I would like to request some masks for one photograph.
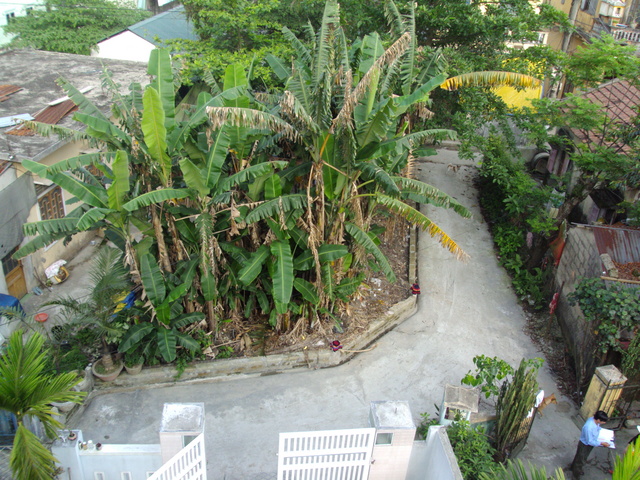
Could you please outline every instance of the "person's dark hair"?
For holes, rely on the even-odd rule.
[[[601,422],[606,422],[610,419],[609,418],[606,412],[599,410],[594,415],[594,420],[603,421]]]

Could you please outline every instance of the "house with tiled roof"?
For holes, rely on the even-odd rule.
[[[603,107],[603,112],[606,116],[607,130],[627,127],[633,130],[633,120],[637,117],[640,106],[640,89],[624,80],[614,79],[580,95],[592,103]],[[599,188],[594,191],[581,205],[571,218],[576,221],[587,224],[599,221],[610,224],[623,219],[624,213],[618,211],[616,207],[621,201],[634,202],[640,198],[640,190],[627,188],[623,189]],[[534,174],[544,182],[553,186],[557,184],[559,177],[578,173],[574,168],[571,158],[573,147],[561,144],[551,146],[550,152],[544,152],[535,156],[531,164]],[[608,148],[632,155],[636,155],[628,145],[628,139],[611,136],[605,137],[596,129],[561,128],[557,133],[572,140],[568,143],[596,145]]]
[[[167,41],[176,39],[199,40],[192,25],[187,18],[184,6],[179,6],[139,22],[97,43],[97,50],[91,54],[97,57],[144,62],[148,61],[150,53],[153,49],[163,46]]]
[[[90,240],[90,233],[77,234],[67,243],[60,240],[21,260],[15,260],[12,255],[28,241],[21,226],[27,222],[61,218],[77,206],[77,201],[69,194],[47,179],[41,178],[27,171],[21,164],[26,159],[48,165],[76,156],[90,148],[88,144],[70,139],[61,139],[56,136],[41,137],[20,123],[24,120],[33,120],[79,130],[82,125],[73,120],[74,105],[56,81],[63,77],[103,111],[108,114],[111,100],[102,88],[101,77],[105,67],[111,72],[114,80],[125,88],[132,82],[143,82],[146,78],[146,65],[134,62],[101,59],[84,56],[31,50],[0,51],[0,203],[2,207],[0,211],[0,292],[20,298],[30,291],[46,282],[45,269],[57,260],[68,260]]]

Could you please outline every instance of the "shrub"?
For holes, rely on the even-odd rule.
[[[447,429],[447,433],[458,462],[459,467],[465,480],[473,480],[478,479],[481,474],[491,472],[494,465],[493,457],[495,452],[488,439],[482,427],[475,428],[471,428],[469,422],[462,420],[450,425]]]

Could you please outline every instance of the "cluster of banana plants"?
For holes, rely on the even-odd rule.
[[[255,92],[249,82],[251,75],[238,66],[229,66],[220,85],[210,80],[179,98],[180,78],[167,51],[153,50],[149,63],[150,85],[130,85],[130,93],[125,95],[107,72],[103,83],[114,93],[111,115],[104,114],[71,84],[61,79],[61,85],[79,108],[74,118],[85,126],[81,131],[34,123],[29,124],[41,134],[87,141],[101,152],[81,155],[49,166],[27,161],[22,164],[34,173],[55,182],[84,203],[65,218],[26,224],[25,233],[35,237],[16,254],[20,258],[54,241],[81,231],[101,229],[122,251],[134,283],[141,287],[145,315],[125,340],[127,350],[149,340],[196,348],[182,333],[186,325],[206,317],[209,332],[217,332],[222,321],[230,319],[261,321],[280,331],[303,331],[333,319],[362,283],[370,263],[375,263],[391,281],[396,279],[374,232],[375,214],[383,209],[427,231],[458,257],[464,255],[459,246],[414,206],[416,202],[450,208],[466,218],[470,213],[448,195],[411,177],[412,151],[425,142],[454,136],[453,132],[444,130],[410,132],[403,118],[410,108],[428,103],[429,92],[447,80],[442,73],[422,83],[407,83],[401,94],[393,93],[399,74],[410,70],[413,39],[407,31],[386,49],[378,35],[371,34],[349,48],[341,28],[337,1],[328,0],[320,30],[310,29],[304,41],[285,31],[298,56],[289,63],[271,56],[266,59],[283,86],[275,92]],[[174,356],[165,347],[162,357],[169,362]]]

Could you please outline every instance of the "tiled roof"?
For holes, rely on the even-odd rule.
[[[640,90],[628,82],[624,80],[615,79],[583,94],[582,97],[595,104],[604,106],[606,114],[615,124],[629,124],[632,118],[638,114],[637,110],[640,105]],[[586,141],[588,136],[583,132],[574,128],[573,133],[582,141]],[[591,133],[590,138],[592,141],[598,139]]]

